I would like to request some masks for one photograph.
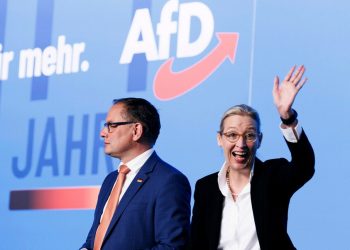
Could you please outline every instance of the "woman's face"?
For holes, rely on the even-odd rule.
[[[249,168],[250,169],[254,161],[255,156],[257,148],[259,148],[262,138],[262,134],[257,132],[257,124],[255,120],[248,116],[237,115],[233,115],[228,117],[224,120],[223,127],[223,131],[217,135],[217,139],[219,146],[223,148],[226,164],[233,170],[237,170],[237,171]]]

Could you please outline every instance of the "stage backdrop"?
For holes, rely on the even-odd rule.
[[[305,64],[309,80],[294,103],[300,119],[314,147],[316,155],[316,175],[291,200],[288,231],[298,249],[348,249],[350,197],[349,192],[349,140],[350,104],[349,91],[350,53],[349,44],[350,2],[345,0],[333,1],[226,0],[222,1],[147,0],[117,1],[0,0],[0,225],[1,249],[44,249],[77,249],[84,241],[92,222],[97,193],[104,177],[117,166],[118,161],[105,156],[99,133],[113,99],[130,96],[146,98],[158,108],[162,124],[161,134],[155,148],[159,155],[186,174],[193,188],[197,179],[218,170],[223,162],[223,155],[216,142],[216,133],[222,113],[233,104],[249,103],[261,113],[264,140],[258,154],[260,158],[290,157],[279,128],[279,118],[273,104],[271,93],[274,75],[284,76],[291,66]]]

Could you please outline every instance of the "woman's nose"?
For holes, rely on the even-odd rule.
[[[246,145],[246,141],[244,137],[245,136],[239,136],[239,137],[236,143],[236,146],[241,147],[247,146]]]

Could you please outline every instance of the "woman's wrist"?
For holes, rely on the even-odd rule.
[[[283,124],[288,126],[289,125],[293,124],[296,120],[298,116],[298,113],[293,109],[291,109],[291,112],[287,112],[290,114],[287,116],[283,116],[283,118],[281,114],[280,118]]]

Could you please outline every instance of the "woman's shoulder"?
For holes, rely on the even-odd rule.
[[[220,199],[220,201],[223,197],[219,189],[218,180],[218,171],[214,173],[210,174],[201,178],[196,182],[195,191],[195,198],[197,198],[197,200],[201,197],[207,199],[205,200],[210,200],[215,199],[213,200]]]
[[[216,172],[211,174],[210,174],[201,178],[198,180],[197,181],[196,186],[198,186],[205,185],[205,186],[214,184],[217,185],[218,185],[218,172]]]

